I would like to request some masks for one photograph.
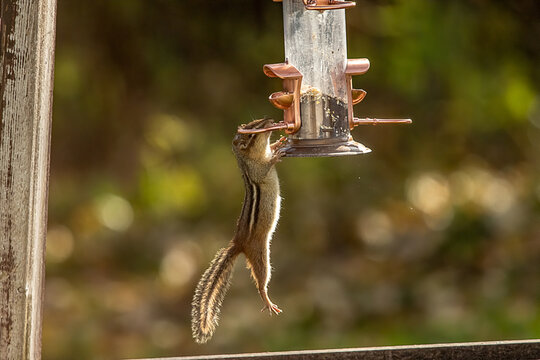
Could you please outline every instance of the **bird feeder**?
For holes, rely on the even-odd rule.
[[[283,0],[283,8],[285,59],[283,63],[267,64],[263,66],[263,71],[268,77],[282,79],[284,89],[270,95],[269,100],[274,106],[284,111],[283,121],[278,122],[265,129],[239,129],[239,132],[248,133],[278,130],[284,130],[288,136],[284,149],[286,157],[313,157],[351,155],[371,152],[369,148],[353,140],[350,131],[358,125],[393,124],[411,123],[411,119],[375,119],[354,117],[353,106],[364,99],[366,91],[352,88],[352,76],[365,74],[370,66],[369,59],[347,59],[345,8],[356,6],[354,2],[329,0]]]

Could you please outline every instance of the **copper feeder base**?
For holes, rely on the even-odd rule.
[[[350,137],[349,139],[337,142],[334,141],[330,142],[327,140],[305,140],[289,139],[282,149],[285,153],[284,157],[328,157],[354,155],[369,153],[371,150],[362,144],[355,141]]]

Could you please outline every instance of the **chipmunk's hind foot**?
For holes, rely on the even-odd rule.
[[[274,304],[273,304],[269,299],[267,303],[261,310],[261,312],[264,312],[265,310],[269,310],[270,315],[276,314],[274,315],[278,315],[283,312],[282,311],[278,306]]]

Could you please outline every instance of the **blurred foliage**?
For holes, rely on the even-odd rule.
[[[262,64],[283,61],[282,6],[269,0],[190,1],[94,0],[73,1],[59,0],[51,169],[44,346],[44,359],[100,359],[526,338],[540,337],[540,43],[540,4],[535,0],[499,1],[359,0],[356,7],[347,11],[349,58],[368,57],[373,65],[368,73],[353,81],[371,95],[355,110],[358,115],[414,118],[413,126],[364,127],[354,131],[355,138],[375,150],[369,155],[337,159],[285,159],[279,166],[284,201],[281,220],[272,247],[273,278],[270,284],[270,295],[285,313],[271,318],[258,312],[262,304],[243,264],[239,261],[217,333],[208,345],[196,346],[190,337],[190,301],[196,282],[215,252],[231,238],[243,195],[242,183],[229,143],[238,124],[266,115],[283,116],[266,101],[268,94],[280,88],[279,82],[263,76]]]

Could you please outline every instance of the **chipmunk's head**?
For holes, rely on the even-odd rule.
[[[263,131],[265,132],[251,133],[237,133],[234,137],[232,143],[234,152],[248,157],[250,153],[255,155],[259,154],[263,155],[266,154],[267,148],[269,145],[269,139],[271,135],[271,131]],[[260,119],[254,120],[247,124],[242,125],[240,129],[252,130],[259,129],[263,129],[269,126],[273,123],[273,119],[264,117],[264,119]]]

